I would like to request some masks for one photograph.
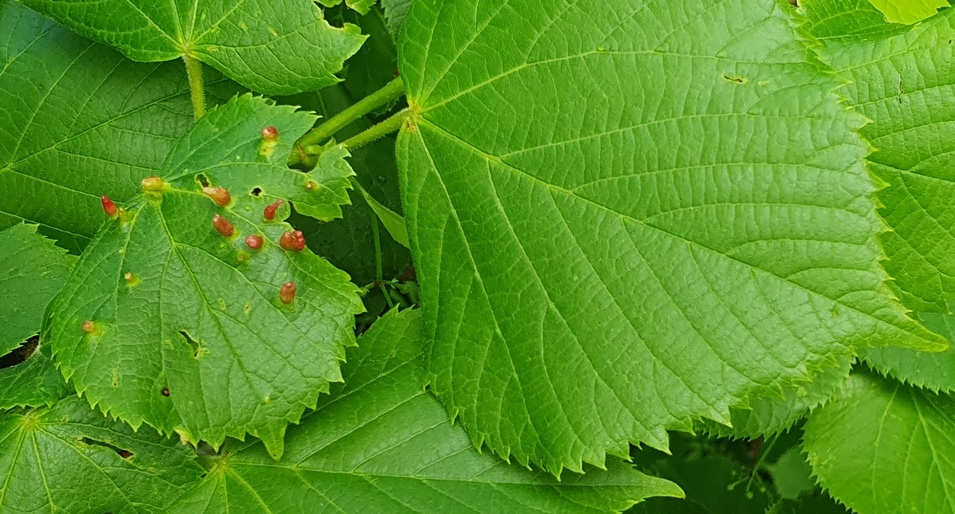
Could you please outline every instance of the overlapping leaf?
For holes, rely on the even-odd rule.
[[[270,94],[287,94],[318,89],[338,82],[334,74],[341,70],[344,60],[357,51],[364,39],[355,26],[333,27],[324,20],[322,11],[312,0],[247,0],[240,2],[224,2],[220,0],[175,0],[171,2],[133,2],[125,0],[108,0],[93,2],[82,0],[22,0],[25,4],[63,23],[83,35],[116,47],[133,60],[147,62],[167,61],[184,56],[196,58],[213,66],[234,80],[254,90]]]
[[[3,329],[0,333],[0,356],[5,355],[29,338],[39,332],[44,311],[48,303],[57,295],[64,284],[75,258],[66,254],[64,250],[55,247],[51,241],[37,234],[35,225],[18,224],[0,232],[0,325]]]
[[[610,462],[607,471],[593,470],[582,476],[567,477],[559,483],[552,476],[510,465],[474,448],[460,426],[452,426],[446,412],[434,398],[421,388],[423,353],[421,317],[417,311],[391,312],[377,322],[363,337],[343,368],[346,384],[321,401],[317,410],[305,416],[301,425],[291,428],[285,454],[279,463],[274,462],[259,444],[248,445],[219,458],[205,480],[171,507],[176,512],[309,512],[368,513],[409,512],[442,514],[452,512],[518,513],[599,512],[619,511],[649,496],[682,496],[680,489],[671,482],[643,475],[621,461]]]
[[[842,388],[849,376],[852,359],[842,357],[838,366],[828,368],[806,382],[784,389],[780,395],[754,399],[748,409],[732,409],[731,414],[731,426],[722,425],[710,420],[704,420],[702,424],[705,431],[716,436],[751,439],[776,435],[790,428],[809,412],[827,401]]]
[[[912,28],[883,23],[860,30],[856,19],[874,19],[879,13],[865,0],[812,0],[804,3],[813,31],[820,39],[822,58],[849,81],[841,91],[858,111],[873,120],[860,131],[877,149],[869,158],[872,171],[888,185],[879,192],[881,213],[892,230],[881,236],[888,260],[885,265],[902,295],[903,302],[914,311],[936,310],[945,312],[945,298],[955,294],[955,206],[948,200],[955,192],[955,109],[950,99],[955,88],[955,60],[951,57],[955,36],[955,10],[951,10]],[[832,20],[846,20],[840,24]]]
[[[50,403],[62,397],[67,391],[66,385],[45,352],[38,350],[35,342],[20,346],[26,339],[40,332],[43,315],[48,304],[60,291],[65,283],[75,258],[53,245],[51,241],[37,234],[35,225],[18,224],[0,232],[0,325],[5,329],[0,335],[0,357],[17,348],[16,360],[23,360],[14,365],[0,369],[0,411],[16,406],[36,406]]]
[[[833,496],[859,514],[955,513],[955,462],[951,459],[955,452],[955,399],[947,395],[939,395],[866,373],[856,373],[851,378],[843,395],[812,415],[805,426],[804,444],[815,474]]]
[[[881,228],[870,195],[874,188],[862,161],[869,148],[854,132],[865,122],[839,104],[834,78],[808,51],[786,7],[777,2],[745,1],[535,2],[518,0],[469,3],[418,0],[405,21],[400,57],[412,114],[398,142],[406,216],[422,289],[434,390],[467,427],[474,440],[522,462],[533,461],[553,472],[585,462],[602,462],[606,452],[626,455],[630,440],[666,447],[666,428],[689,428],[692,419],[701,416],[727,423],[731,406],[807,375],[811,369],[857,345],[889,342],[908,347],[941,348],[943,342],[907,318],[884,285],[875,233]]]
[[[284,167],[292,142],[313,125],[314,117],[287,107],[270,107],[264,100],[245,95],[207,114],[170,154],[164,166],[165,186],[123,205],[125,212],[105,225],[79,261],[63,293],[57,298],[44,334],[63,373],[90,402],[136,426],[143,422],[192,442],[204,440],[217,447],[226,436],[243,437],[247,432],[262,438],[272,454],[280,455],[286,423],[296,420],[332,382],[340,380],[339,365],[345,345],[354,344],[353,316],[363,308],[348,276],[309,251],[289,252],[279,246],[280,235],[292,228],[280,221],[288,215],[287,202],[272,222],[263,219],[264,208],[278,199],[293,200],[297,206],[333,215],[340,207],[328,203],[346,198],[350,168],[342,162],[344,150],[330,150],[318,168],[307,175]],[[221,208],[200,192],[205,184],[231,191],[231,202]],[[260,139],[260,130],[268,124],[279,129],[280,143],[275,146]],[[234,233],[227,237],[214,228],[212,221],[216,213],[234,224]],[[289,280],[295,283],[298,291],[290,304],[280,301],[280,287]],[[257,234],[264,242],[260,250],[250,250],[244,239]],[[81,328],[85,320],[94,323],[92,333]]]
[[[915,23],[935,15],[940,8],[949,6],[948,0],[869,0],[872,4],[885,14],[887,21],[894,23],[904,23],[908,24]]]
[[[891,230],[881,236],[888,260],[885,264],[907,307],[922,312],[921,317],[934,329],[947,336],[947,300],[955,293],[955,209],[950,199],[955,193],[955,105],[950,101],[955,90],[955,61],[952,50],[955,39],[955,10],[949,10],[914,27],[871,21],[880,16],[877,10],[865,0],[813,0],[805,5],[813,31],[820,39],[822,57],[849,81],[842,90],[858,110],[873,120],[861,131],[878,150],[869,157],[872,171],[888,185],[879,192],[882,213]],[[900,348],[884,348],[865,352],[865,359],[881,371],[913,384],[946,391],[955,390],[955,372],[952,368],[952,351],[928,355]],[[868,20],[861,29],[858,20]]]
[[[193,462],[191,451],[148,430],[136,432],[121,422],[111,421],[96,413],[81,399],[69,398],[59,402],[53,407],[0,415],[0,504],[0,511],[14,513],[110,512],[119,514],[161,512],[180,493],[200,477],[201,468]]]
[[[77,253],[87,244],[102,222],[101,194],[122,201],[138,195],[140,179],[156,173],[173,144],[191,128],[193,121],[185,72],[180,64],[137,64],[123,58],[118,52],[76,36],[18,3],[8,0],[0,0],[0,111],[0,223],[0,229],[25,221],[41,224],[41,232],[58,240],[59,244]],[[215,73],[207,77],[207,92],[215,98],[233,94],[236,86]]]

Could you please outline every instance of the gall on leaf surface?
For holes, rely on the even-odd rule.
[[[324,18],[322,10],[311,0],[246,0],[239,2],[226,2],[219,0],[174,0],[170,2],[133,2],[125,0],[107,0],[92,2],[84,0],[24,0],[24,4],[60,22],[86,37],[114,46],[134,61],[149,62],[167,61],[186,56],[207,63],[242,85],[265,94],[284,95],[319,89],[340,81],[334,74],[342,69],[344,61],[359,49],[365,38],[356,26],[333,27]]]
[[[404,208],[422,291],[433,391],[465,425],[476,443],[558,474],[562,468],[581,469],[581,462],[602,463],[606,454],[628,455],[630,441],[665,449],[668,429],[689,429],[700,416],[728,423],[730,407],[745,405],[747,397],[773,393],[867,344],[943,349],[947,343],[909,318],[885,285],[876,235],[881,228],[872,197],[875,187],[862,161],[870,149],[855,132],[865,121],[841,105],[836,78],[811,53],[788,4],[755,0],[596,2],[505,0],[464,3],[417,0],[413,5],[402,30],[400,69],[408,90],[411,117],[398,138]]]
[[[266,223],[262,218],[263,209],[279,197],[332,214],[341,207],[325,206],[327,186],[309,192],[304,184],[342,172],[337,181],[345,188],[352,171],[344,164],[322,160],[318,165],[330,167],[305,174],[285,167],[290,145],[283,143],[261,156],[261,127],[274,124],[291,143],[313,125],[314,117],[290,107],[271,107],[265,100],[245,94],[209,112],[170,154],[162,171],[162,191],[148,191],[126,205],[126,215],[105,224],[78,262],[62,294],[55,300],[44,335],[62,372],[93,405],[136,426],[144,422],[166,433],[175,432],[185,441],[220,445],[226,436],[242,438],[247,433],[260,437],[275,457],[281,454],[286,423],[297,421],[304,409],[313,407],[320,392],[341,379],[339,365],[345,346],[354,344],[354,315],[364,309],[348,276],[309,250],[288,253],[279,246],[279,236],[290,227],[280,219]],[[229,189],[232,203],[220,208],[201,188],[211,186]],[[286,305],[279,299],[282,284],[294,280],[298,287],[295,303]],[[217,213],[234,225],[232,237],[223,236],[210,222]],[[262,248],[251,251],[244,240],[252,234],[263,237]],[[80,328],[85,319],[95,322],[96,330],[89,335]],[[330,158],[344,159],[346,152],[329,150]],[[126,281],[125,273],[133,273],[138,280]]]
[[[108,419],[91,409],[84,400],[73,397],[60,400],[52,407],[0,414],[0,477],[0,511],[42,513],[72,512],[161,513],[176,496],[200,479],[203,469],[195,463],[193,451],[148,429],[135,431],[122,422]]]
[[[0,229],[25,221],[40,224],[40,232],[57,240],[59,245],[79,254],[106,218],[100,196],[105,195],[120,204],[138,195],[140,180],[157,172],[171,148],[194,124],[185,71],[180,63],[152,64],[133,63],[111,48],[86,40],[12,0],[0,0],[0,62],[6,63],[0,70],[0,192]],[[237,86],[217,73],[208,73],[206,83],[207,101],[215,103],[234,94]]]
[[[904,305],[917,313],[925,325],[952,340],[949,299],[955,295],[955,204],[951,200],[955,195],[955,77],[955,10],[949,9],[913,27],[887,23],[873,6],[862,0],[813,0],[804,2],[812,33],[820,40],[819,54],[847,83],[840,91],[854,107],[872,121],[860,130],[877,150],[868,157],[871,170],[886,186],[878,191],[880,211],[890,230],[880,235],[887,260],[883,263]],[[955,350],[928,354],[903,348],[887,347],[864,350],[863,357],[870,365],[905,382],[938,391],[955,391]]]
[[[955,513],[955,440],[951,437],[955,430],[955,400],[950,396],[916,388],[866,372],[852,374],[843,394],[812,414],[804,427],[803,443],[815,475],[832,496],[860,514]]]
[[[277,464],[258,442],[225,446],[227,456],[216,458],[206,478],[169,508],[176,513],[231,512],[311,512],[362,513],[409,512],[441,514],[452,512],[502,513],[593,513],[622,511],[634,503],[652,496],[683,497],[680,488],[671,482],[640,473],[630,465],[613,458],[605,470],[591,469],[584,475],[565,475],[561,482],[546,473],[508,464],[489,453],[479,454],[461,426],[452,426],[446,411],[436,399],[422,388],[425,346],[420,311],[407,310],[399,313],[393,310],[380,319],[359,340],[357,349],[350,349],[342,371],[346,384],[333,386],[332,395],[322,397],[316,410],[305,415],[300,425],[289,428],[286,452]]]

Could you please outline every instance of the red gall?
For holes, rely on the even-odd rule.
[[[212,223],[215,229],[222,235],[227,237],[231,237],[234,233],[234,228],[233,224],[218,214],[215,214],[213,218]]]
[[[287,304],[291,304],[294,300],[296,293],[297,288],[295,283],[291,281],[284,283],[281,288],[280,293],[280,299],[283,303]]]
[[[221,207],[228,205],[231,201],[231,195],[227,189],[220,187],[203,187],[202,192],[213,200],[215,204]]]
[[[103,208],[106,214],[111,217],[116,217],[118,214],[118,209],[114,202],[106,195],[102,195],[101,200]]]

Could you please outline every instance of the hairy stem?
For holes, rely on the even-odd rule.
[[[375,125],[347,140],[341,144],[349,150],[353,150],[377,140],[386,135],[399,130],[409,114],[408,109],[404,109],[379,124]]]
[[[191,97],[195,119],[198,120],[205,114],[205,102],[204,83],[202,73],[202,65],[200,61],[194,57],[187,55],[183,55],[190,87]]]

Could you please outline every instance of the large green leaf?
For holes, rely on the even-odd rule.
[[[606,453],[626,455],[632,440],[666,448],[668,428],[688,429],[698,416],[728,423],[729,409],[751,394],[766,394],[864,343],[942,349],[940,339],[909,320],[883,284],[876,234],[881,228],[870,195],[874,188],[862,161],[869,149],[854,132],[865,122],[839,104],[834,77],[809,53],[785,3],[756,1],[535,2],[523,0],[458,3],[417,0],[405,21],[400,57],[412,114],[398,141],[405,212],[421,286],[435,392],[464,423],[475,442],[553,471],[603,461]]]
[[[955,399],[947,395],[939,395],[865,373],[856,373],[850,380],[844,394],[813,414],[805,425],[804,443],[815,474],[834,497],[860,514],[932,513],[942,514],[955,512],[955,438]]]
[[[194,125],[187,83],[181,64],[137,64],[123,58],[118,52],[83,39],[11,0],[0,0],[0,137],[0,229],[25,221],[41,224],[41,232],[57,239],[60,245],[78,253],[86,245],[104,219],[99,197],[104,194],[121,202],[138,194],[140,179],[156,173],[173,144]],[[212,73],[207,80],[207,91],[216,98],[233,93],[235,85]]]
[[[167,61],[185,56],[198,59],[215,67],[234,80],[252,89],[270,94],[286,94],[322,88],[338,81],[334,74],[342,69],[344,60],[357,51],[364,39],[355,26],[333,27],[324,20],[322,10],[312,0],[247,0],[240,2],[226,2],[219,0],[174,0],[170,2],[134,2],[127,0],[107,0],[92,2],[84,0],[22,0],[25,4],[63,23],[83,35],[116,47],[133,60],[147,62]]]
[[[910,24],[923,20],[936,14],[939,8],[950,6],[948,0],[870,0],[870,2],[885,14],[887,21],[895,23],[905,23]]]
[[[401,313],[389,312],[364,334],[342,370],[347,383],[322,400],[316,411],[305,416],[300,426],[289,428],[287,449],[281,462],[274,462],[258,443],[241,445],[216,459],[206,479],[171,508],[174,512],[344,512],[367,513],[413,512],[422,513],[483,512],[495,514],[510,512],[616,512],[650,496],[683,496],[679,488],[671,482],[644,475],[617,459],[608,463],[608,471],[595,470],[557,482],[553,477],[505,463],[490,454],[479,454],[460,426],[452,426],[442,406],[421,387],[423,354],[421,315],[409,309]]]
[[[888,185],[879,191],[880,212],[892,230],[881,236],[887,259],[885,266],[900,291],[903,302],[913,310],[946,310],[945,298],[955,294],[955,205],[949,200],[955,192],[955,106],[951,100],[955,85],[955,61],[952,50],[955,39],[955,10],[949,10],[933,19],[911,28],[882,22],[879,26],[867,21],[865,30],[860,30],[858,19],[872,20],[879,13],[864,0],[811,0],[804,3],[815,34],[823,44],[820,50],[823,59],[847,79],[847,85],[840,90],[858,111],[873,120],[860,131],[877,149],[869,158],[871,170]]]
[[[91,410],[87,404],[78,398],[70,398],[61,401],[54,407],[0,415],[0,483],[0,511],[14,513],[115,513],[160,512],[183,490],[199,479],[201,468],[193,462],[191,451],[148,430],[134,431],[123,423],[109,420]]]
[[[71,266],[76,258],[65,254],[65,250],[55,247],[51,241],[37,234],[35,225],[20,224],[0,232],[0,328],[0,356],[5,355],[40,330],[43,314],[49,302],[58,294],[65,283]]]
[[[289,213],[283,205],[273,222],[263,221],[263,208],[280,198],[295,200],[296,206],[332,215],[341,209],[334,202],[347,197],[348,179],[352,173],[343,160],[347,153],[338,147],[328,151],[316,169],[307,175],[284,167],[293,141],[310,128],[315,117],[288,107],[271,107],[264,100],[244,95],[208,113],[171,152],[163,168],[164,190],[148,192],[125,205],[125,213],[105,224],[77,264],[63,293],[54,301],[44,335],[62,372],[91,403],[137,427],[143,421],[167,433],[175,430],[184,441],[220,445],[226,436],[243,437],[247,432],[262,438],[273,455],[280,455],[286,423],[296,420],[332,382],[340,380],[339,361],[344,355],[343,346],[354,344],[354,315],[362,310],[356,288],[345,274],[309,251],[293,252],[280,248],[280,235],[292,228],[282,221]],[[221,208],[200,192],[204,183],[231,191],[231,202]],[[259,137],[263,126],[277,127],[282,143],[272,149]],[[229,238],[215,230],[212,220],[217,213],[234,224],[234,234]],[[288,281],[296,282],[297,293],[290,305],[280,301],[280,288]],[[265,241],[259,251],[249,250],[245,241],[247,235],[258,235]],[[91,334],[81,328],[86,320],[95,324]]]

